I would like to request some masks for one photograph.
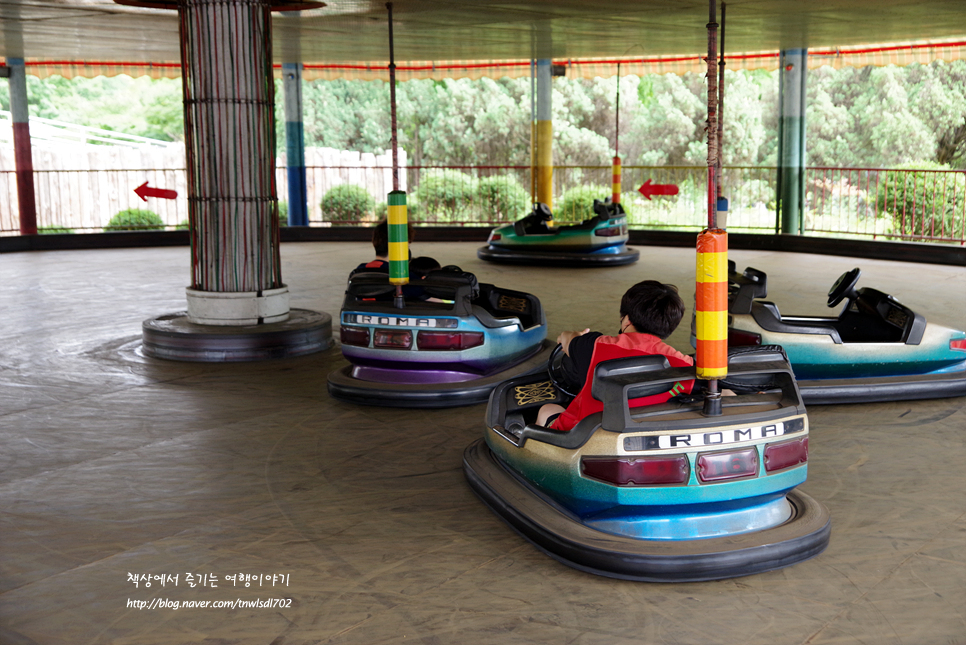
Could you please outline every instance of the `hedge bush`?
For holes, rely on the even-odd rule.
[[[477,199],[479,208],[484,219],[494,218],[500,220],[513,221],[529,213],[530,197],[528,193],[514,176],[501,176],[489,177],[479,180],[477,191]]]
[[[876,200],[878,215],[892,218],[892,229],[896,237],[948,237],[961,234],[964,226],[963,215],[966,198],[966,176],[960,173],[926,172],[940,170],[950,170],[949,166],[931,162],[914,162],[900,166],[895,170],[888,170],[879,183]]]
[[[321,203],[323,218],[333,222],[360,222],[372,215],[376,202],[364,187],[351,184],[341,184],[330,189],[324,196]]]
[[[73,234],[75,230],[68,228],[56,226],[48,226],[46,227],[38,227],[37,231],[39,235],[56,234]]]
[[[126,209],[120,211],[111,218],[104,230],[109,231],[142,230],[160,230],[164,228],[164,222],[158,214],[152,211],[143,209]]]
[[[407,219],[412,222],[414,218],[418,218],[420,213],[419,205],[415,197],[415,195],[407,194]],[[375,218],[377,222],[388,218],[388,202],[379,202],[375,208]]]
[[[593,203],[595,199],[603,201],[612,194],[612,187],[599,187],[582,185],[571,188],[564,192],[553,207],[554,218],[563,221],[581,221],[594,216]]]
[[[456,170],[447,169],[437,172],[425,173],[421,179],[415,194],[420,206],[420,215],[426,218],[432,218],[438,221],[458,221],[471,210],[476,196],[478,183],[475,178]]]

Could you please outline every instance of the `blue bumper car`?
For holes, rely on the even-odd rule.
[[[586,417],[567,433],[535,425],[537,411],[544,403],[567,402],[546,372],[513,379],[495,388],[488,405],[485,435],[464,451],[464,472],[471,487],[498,516],[547,555],[575,568],[600,575],[631,580],[667,582],[699,581],[747,575],[788,566],[819,554],[828,544],[831,527],[827,508],[796,488],[806,480],[809,430],[807,416],[793,374],[780,348],[739,349],[729,360],[729,377],[737,386],[737,396],[722,397],[722,416],[704,416],[701,396],[680,396],[661,404],[630,408],[631,399],[668,391],[676,381],[694,378],[694,367],[671,368],[663,356],[631,357],[602,362],[595,369],[592,394],[603,403],[603,411]]]
[[[895,297],[868,287],[856,289],[861,270],[856,268],[841,275],[830,290],[827,305],[833,308],[845,302],[836,317],[782,315],[773,302],[767,301],[767,275],[751,267],[738,274],[732,261],[729,265],[729,346],[778,345],[783,347],[792,365],[805,403],[818,404],[886,401],[966,396],[966,332],[927,321],[924,316],[901,304]]]
[[[546,340],[547,324],[540,300],[530,294],[478,283],[474,275],[454,269],[435,271],[405,287],[405,308],[395,308],[392,297],[395,290],[386,273],[359,273],[350,277],[340,317],[342,353],[351,364],[328,375],[328,392],[336,398],[362,404],[403,407],[449,407],[485,402],[493,388],[507,378],[544,368],[551,344]]]
[[[611,204],[594,200],[594,216],[578,224],[559,226],[548,225],[552,220],[552,213],[546,204],[537,204],[533,212],[514,223],[502,225],[491,232],[486,246],[478,249],[478,257],[483,260],[502,263],[577,267],[618,266],[636,262],[639,258],[639,251],[626,247],[629,238],[626,214],[620,204]]]

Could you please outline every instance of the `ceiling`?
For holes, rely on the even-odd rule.
[[[526,60],[534,57],[562,59],[696,54],[707,50],[708,2],[685,0],[397,0],[393,6],[396,61]],[[728,52],[755,52],[794,48],[835,48],[867,44],[960,38],[966,36],[966,2],[962,0],[731,0],[727,2],[726,47]],[[0,56],[45,60],[161,62],[179,61],[178,22],[175,11],[121,6],[109,0],[0,0]],[[275,62],[298,60],[308,63],[377,62],[388,59],[387,13],[384,2],[361,0],[328,0],[328,6],[295,14],[275,14],[274,22]]]

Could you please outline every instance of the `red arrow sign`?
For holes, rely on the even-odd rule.
[[[671,184],[651,184],[651,180],[649,179],[637,190],[650,201],[651,199],[651,195],[677,195],[679,191],[677,185]]]
[[[175,199],[177,196],[177,191],[165,189],[148,187],[148,182],[146,181],[133,191],[144,201],[147,201],[147,197],[155,197],[165,199]]]

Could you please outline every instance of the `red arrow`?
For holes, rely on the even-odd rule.
[[[177,191],[173,190],[157,188],[149,188],[147,180],[133,191],[146,203],[148,197],[155,197],[165,199],[175,199],[177,196]]]
[[[637,190],[650,201],[651,199],[651,195],[677,195],[679,191],[677,185],[671,184],[651,184],[651,180],[649,179]]]

